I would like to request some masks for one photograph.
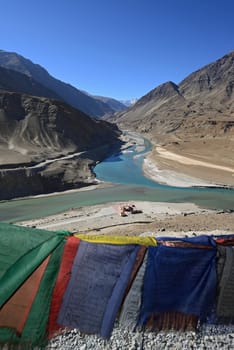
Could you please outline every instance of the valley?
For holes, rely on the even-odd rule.
[[[61,93],[70,94],[72,87],[57,80],[41,67],[17,54],[0,51],[0,89],[0,121],[1,125],[0,146],[0,155],[1,163],[0,170],[1,184],[0,199],[3,200],[73,190],[96,184],[95,169],[99,180],[115,184],[148,186],[164,192],[164,197],[169,200],[166,194],[167,186],[176,187],[176,199],[185,194],[179,190],[187,187],[230,188],[234,187],[234,160],[233,156],[234,142],[234,104],[233,99],[234,51],[191,74],[180,83],[167,82],[157,87],[131,105],[125,110],[121,110],[122,106],[112,99],[96,96],[97,101],[101,103],[111,103],[112,108],[116,108],[116,112],[103,110],[102,115],[98,114],[90,116],[74,107],[74,103],[61,97]],[[152,144],[151,151],[141,155],[145,140]],[[99,170],[106,167],[106,175],[112,171],[112,175],[103,178]],[[107,157],[117,154],[114,162]],[[124,162],[118,161],[119,154],[124,157]],[[91,95],[83,92],[87,98],[87,104]],[[132,151],[129,147],[133,147],[136,152],[131,156]],[[227,207],[227,203],[222,206]]]
[[[140,133],[151,141],[153,148],[152,152],[147,158],[146,167],[147,163],[163,172],[171,171],[201,179],[207,182],[216,183],[222,186],[234,186],[234,180],[233,172],[234,166],[234,96],[233,92],[234,80],[234,53],[233,51],[216,61],[192,73],[177,85],[169,81],[157,87],[141,98],[127,110],[114,115],[107,120],[116,123],[121,128],[126,128]],[[189,164],[185,164],[185,158],[190,158]],[[164,150],[163,156],[159,149]],[[172,153],[170,157],[168,152]]]

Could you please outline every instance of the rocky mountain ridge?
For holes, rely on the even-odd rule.
[[[60,99],[60,98],[56,93],[51,90],[48,89],[30,77],[24,74],[17,72],[13,70],[7,69],[0,67],[0,90],[4,91],[8,91],[28,94],[30,95],[42,97],[46,97],[56,99]]]
[[[43,67],[38,64],[35,64],[31,61],[16,53],[12,52],[7,52],[0,49],[0,67],[1,67],[15,71],[25,75],[38,83],[43,86],[44,90],[41,91],[51,90],[57,98],[69,104],[73,107],[76,108],[93,117],[100,117],[106,114],[112,114],[117,110],[109,103],[97,98],[83,92],[71,85],[61,81],[55,78],[48,73]],[[44,95],[49,98],[48,94]],[[42,96],[41,92],[38,96]]]
[[[203,117],[203,121],[214,118],[219,119],[219,117],[224,120],[225,117],[231,119],[234,115],[234,51],[231,53],[193,73],[186,78],[178,85],[172,82],[165,83],[157,87],[141,98],[131,107],[127,111],[119,113],[111,119],[124,127],[132,127],[137,130],[143,132],[160,135],[165,133],[184,132],[183,126],[191,123],[191,119]]]

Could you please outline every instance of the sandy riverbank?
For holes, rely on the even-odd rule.
[[[214,146],[209,146],[207,141],[206,148],[194,143],[183,145],[171,143],[165,147],[155,144],[151,153],[147,154],[146,158],[144,159],[143,168],[145,175],[158,182],[172,186],[187,187],[195,186],[230,187],[230,188],[234,187],[234,167],[233,152],[228,151],[228,148],[225,149],[224,156],[219,156],[219,153],[215,154]]]
[[[234,168],[222,166],[202,161],[187,157],[168,151],[162,147],[156,147],[154,154],[154,159],[151,159],[153,155],[149,155],[144,159],[143,166],[143,170],[146,176],[154,180],[154,181],[172,186],[185,187],[197,186],[208,187],[233,187],[232,181],[225,183],[221,175],[217,178],[217,173],[221,171],[230,174],[229,177],[234,175]],[[216,174],[216,178],[214,181],[213,175]],[[208,180],[207,174],[210,174]]]
[[[171,186],[182,187],[192,187],[196,186],[209,187],[230,187],[234,186],[234,166],[225,166],[218,157],[213,157],[214,163],[209,162],[210,152],[207,157],[203,156],[204,151],[198,150],[196,155],[189,153],[193,147],[193,145],[188,148],[187,142],[185,147],[178,148],[177,142],[176,144],[170,143],[169,148],[154,144],[152,152],[146,153],[143,163],[143,171],[145,176],[157,182]],[[121,150],[123,150],[135,144],[137,152],[144,150],[144,139],[139,133],[128,131],[124,131],[122,137],[122,141],[125,143]],[[196,144],[195,148],[199,148]],[[186,147],[189,149],[187,153]],[[182,155],[184,151],[186,155]]]
[[[170,186],[183,187],[203,186],[201,187],[219,186],[211,182],[207,182],[201,179],[171,170],[160,168],[162,169],[159,168],[156,162],[149,159],[150,158],[145,158],[143,164],[143,169],[145,176],[159,183],[166,184]]]

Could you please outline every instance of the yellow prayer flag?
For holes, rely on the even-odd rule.
[[[156,239],[153,237],[133,236],[115,236],[99,235],[79,234],[75,234],[74,236],[84,241],[90,242],[90,243],[111,244],[116,244],[120,245],[129,244],[136,244],[146,246],[156,246],[157,244]]]

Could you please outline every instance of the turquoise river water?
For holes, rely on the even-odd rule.
[[[95,190],[74,192],[67,193],[50,196],[7,201],[0,203],[0,220],[6,222],[13,222],[46,216],[64,211],[70,208],[76,208],[84,206],[117,201],[138,200],[164,202],[191,202],[205,208],[220,209],[229,209],[234,210],[234,189],[206,188],[181,188],[164,185],[159,184],[145,177],[142,171],[142,165],[144,154],[150,149],[150,145],[146,140],[144,150],[137,152],[133,147],[120,154],[108,158],[103,162],[99,163],[94,170],[98,179],[104,181],[113,183],[113,186],[101,188]]]

